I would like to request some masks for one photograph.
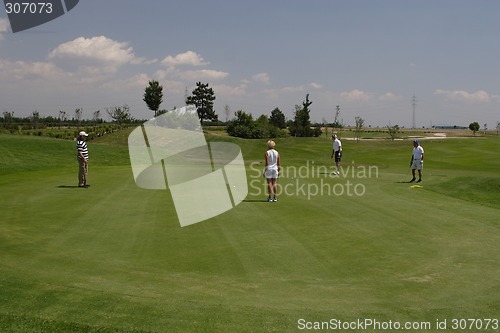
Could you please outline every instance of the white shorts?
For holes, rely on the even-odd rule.
[[[277,179],[278,177],[278,170],[274,169],[267,169],[265,172],[265,178],[268,179]]]
[[[416,170],[422,170],[423,166],[423,160],[413,160],[412,166],[411,169]]]

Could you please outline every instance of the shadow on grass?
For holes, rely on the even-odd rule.
[[[265,199],[251,199],[249,200],[244,200],[241,202],[250,203],[265,203],[269,202]]]
[[[70,189],[87,188],[88,188],[91,186],[89,185],[82,187],[81,187],[77,185],[60,185],[58,186],[57,187],[57,188]]]

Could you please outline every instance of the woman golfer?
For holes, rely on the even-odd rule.
[[[271,140],[267,141],[268,149],[265,154],[265,163],[264,176],[267,181],[268,193],[268,197],[267,202],[277,202],[277,196],[276,198],[277,190],[277,180],[281,168],[280,163],[280,157],[278,151],[275,150],[275,142]]]

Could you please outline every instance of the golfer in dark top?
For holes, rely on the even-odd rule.
[[[338,175],[340,175],[340,165],[342,154],[342,144],[340,140],[338,138],[336,134],[332,135],[333,144],[333,148],[331,156],[331,158],[335,158],[336,167],[336,171],[333,172],[333,174]]]
[[[88,187],[87,183],[88,171],[88,161],[89,157],[88,152],[86,141],[89,135],[82,130],[79,134],[77,141],[77,157],[79,164],[79,175],[78,173],[79,182],[78,186],[84,188]]]

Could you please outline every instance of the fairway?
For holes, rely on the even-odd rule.
[[[343,174],[339,177],[331,176],[331,141],[321,138],[286,138],[276,140],[285,174],[278,180],[282,191],[278,203],[267,203],[261,164],[267,140],[247,140],[208,135],[207,140],[233,142],[240,146],[246,163],[249,192],[247,198],[232,210],[208,220],[181,229],[169,191],[140,189],[134,182],[125,140],[88,142],[90,156],[89,189],[77,188],[77,164],[74,141],[0,134],[0,332],[305,332],[318,323],[336,320],[347,322],[370,319],[380,322],[414,323],[419,328],[407,331],[436,332],[437,321],[447,321],[447,328],[438,332],[455,332],[452,319],[500,320],[500,139],[496,137],[421,140],[425,151],[424,180],[421,188],[411,188],[408,170],[412,147],[411,140],[393,141],[385,140],[343,141]],[[344,332],[372,332],[372,327],[338,330]],[[487,332],[497,332],[492,321]],[[324,327],[320,332],[335,331]]]

